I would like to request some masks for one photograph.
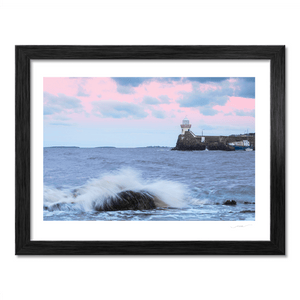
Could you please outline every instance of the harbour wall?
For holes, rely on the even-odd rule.
[[[246,135],[234,136],[204,136],[206,141],[202,142],[202,136],[195,135],[189,131],[186,131],[185,134],[179,134],[176,145],[172,150],[188,151],[199,150],[206,150],[204,149],[212,150],[216,150],[233,151],[236,149],[228,144],[230,143],[246,140],[250,141],[250,145],[255,151],[255,136]]]

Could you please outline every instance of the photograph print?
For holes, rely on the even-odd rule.
[[[255,221],[255,77],[44,77],[43,88],[43,180],[44,184],[43,201],[43,221]]]

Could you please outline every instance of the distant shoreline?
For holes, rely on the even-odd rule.
[[[95,149],[102,149],[100,148],[109,149],[115,148],[119,149],[134,148],[172,148],[172,146],[146,146],[128,147],[123,147],[105,146],[88,147],[70,146],[47,146],[42,148],[62,148],[66,149],[67,148],[80,148],[84,149],[88,148]]]
[[[46,148],[81,148],[77,146],[50,146],[48,147],[43,147]]]

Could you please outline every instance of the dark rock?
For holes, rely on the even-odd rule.
[[[255,211],[248,210],[244,210],[239,213],[255,213]]]
[[[235,148],[231,146],[226,145],[222,143],[216,143],[214,144],[208,144],[207,147],[208,150],[216,150],[231,151],[235,151]]]
[[[227,145],[227,139],[223,137],[205,137],[205,142],[202,142],[201,137],[202,136],[195,136],[190,133],[192,132],[185,132],[185,134],[183,135],[179,135],[177,140],[176,147],[172,148],[171,150],[185,151],[206,150],[206,149],[211,150],[236,151],[235,150],[235,148],[231,146]]]
[[[131,191],[124,191],[119,193],[114,197],[110,197],[104,201],[100,203],[95,202],[94,207],[95,211],[108,211],[129,210],[147,210],[154,209],[157,207],[155,203],[155,197],[149,193],[144,191],[137,192]]]
[[[237,204],[235,200],[228,200],[224,202],[223,205],[236,205]]]
[[[201,143],[201,139],[195,138],[190,132],[186,132],[184,135],[179,135],[177,140],[176,147],[171,150],[187,151],[204,150],[206,149],[206,147],[205,143]]]

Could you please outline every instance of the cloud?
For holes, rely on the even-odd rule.
[[[200,85],[197,83],[192,83],[192,92],[188,92],[184,91],[178,92],[181,96],[177,101],[180,105],[180,107],[197,107],[218,105],[224,106],[229,99],[229,96],[233,96],[233,90],[225,86],[223,89],[218,88],[214,89],[200,90]]]
[[[154,79],[158,82],[159,82],[172,84],[174,81],[177,82],[182,80],[182,77],[159,77]]]
[[[142,103],[151,105],[162,104],[170,103],[170,98],[166,95],[162,95],[158,97],[161,100],[158,100],[158,99],[154,97],[148,96],[144,96],[143,99]]]
[[[140,106],[136,104],[125,102],[121,102],[114,100],[106,100],[104,101],[96,101],[92,102],[93,108],[92,112],[97,116],[99,117],[108,118],[123,118],[142,119],[148,116],[148,113],[144,111],[144,109]]]
[[[44,115],[52,115],[56,113],[58,113],[62,111],[64,111],[59,107],[54,107],[48,106],[44,106]]]
[[[209,116],[213,116],[219,113],[220,112],[210,107],[202,107],[198,110],[200,110],[200,114],[201,113],[204,115]]]
[[[88,82],[90,79],[94,79],[91,77],[70,77],[68,78],[74,80],[77,84],[78,91],[77,92],[76,96],[83,97],[89,97],[90,95],[84,88],[84,87]]]
[[[69,123],[57,122],[51,122],[53,123],[49,123],[49,125],[62,126],[71,126],[73,125]]]
[[[248,116],[255,117],[255,110],[253,109],[254,110],[246,111],[240,110],[236,110],[234,111],[237,116]]]
[[[80,80],[82,84],[86,84],[89,79],[93,79],[93,77],[69,77],[69,79],[71,79]]]
[[[226,80],[231,79],[228,77],[185,77],[187,78],[183,79],[191,82],[208,83],[219,83]]]
[[[101,98],[103,96],[100,94],[96,96],[99,98]]]
[[[191,107],[198,108],[200,112],[204,115],[212,116],[218,113],[217,111],[212,108],[216,105],[224,106],[227,102],[231,96],[246,98],[255,98],[255,78],[251,77],[247,78],[242,77],[242,78],[193,78],[194,82],[192,82],[192,91],[190,92],[183,91],[179,92],[180,96],[177,101],[181,107]]]
[[[80,85],[78,85],[78,89],[77,96],[83,97],[87,97],[91,96],[87,93],[86,89],[85,89]]]
[[[53,115],[53,114],[62,112],[69,113],[79,113],[83,112],[83,107],[80,100],[75,97],[67,96],[65,94],[59,93],[56,96],[47,92],[44,92],[44,115]]]
[[[244,78],[238,78],[238,79],[234,84],[235,87],[236,85],[235,96],[239,97],[248,98],[255,98],[255,78],[253,77],[246,77]]]
[[[170,103],[170,99],[171,100],[167,95],[161,95],[158,97],[161,101],[161,103]]]
[[[197,82],[201,83],[216,82],[220,82],[229,79],[229,77],[114,77],[111,79],[113,79],[119,84],[124,86],[128,86],[136,87],[146,82],[156,81],[157,82],[172,84],[174,82],[182,81],[184,82],[188,81],[189,82]]]
[[[211,93],[207,94],[203,94],[198,92],[193,92],[189,93],[187,92],[182,92],[182,98],[177,101],[180,105],[180,107],[200,107],[210,105],[218,105],[222,106],[226,104],[226,103],[229,99],[229,96],[226,95],[222,96],[218,96],[214,95]]]
[[[64,121],[72,119],[71,118],[63,116],[58,116],[60,115],[56,116],[53,118],[56,120]]]
[[[231,91],[231,96],[234,90],[235,92],[235,96],[239,97],[250,98],[255,98],[255,77],[238,77],[234,78],[226,77],[111,77],[119,86],[126,87],[137,87],[144,83],[148,83],[154,81],[162,83],[166,83],[170,84],[174,82],[182,81],[184,83],[188,82],[202,84],[214,84],[223,87],[227,86]],[[132,93],[132,90],[122,90],[126,92],[119,92],[126,94]],[[229,88],[229,83],[231,83],[231,88]]]
[[[143,83],[147,81],[151,81],[153,79],[150,77],[112,77],[112,78],[118,85],[125,86],[137,87]]]
[[[125,86],[137,87],[144,83],[148,83],[153,81],[165,83],[171,83],[175,81],[179,81],[183,79],[180,77],[112,77],[112,78],[118,85]]]
[[[255,77],[239,77],[246,82],[256,83],[255,82]]]
[[[183,81],[197,82],[202,84],[215,83],[221,86],[226,86],[230,80],[233,88],[235,91],[235,96],[239,97],[248,98],[255,98],[255,77],[238,77],[234,78],[226,77],[186,77]]]
[[[142,102],[146,104],[154,105],[162,103],[158,100],[159,99],[149,96],[145,96],[144,95],[143,100]]]
[[[117,91],[122,94],[135,94],[135,90],[130,86],[126,86],[118,85],[117,87]]]
[[[152,115],[157,118],[162,119],[166,118],[166,113],[163,111],[156,110],[152,109]]]

